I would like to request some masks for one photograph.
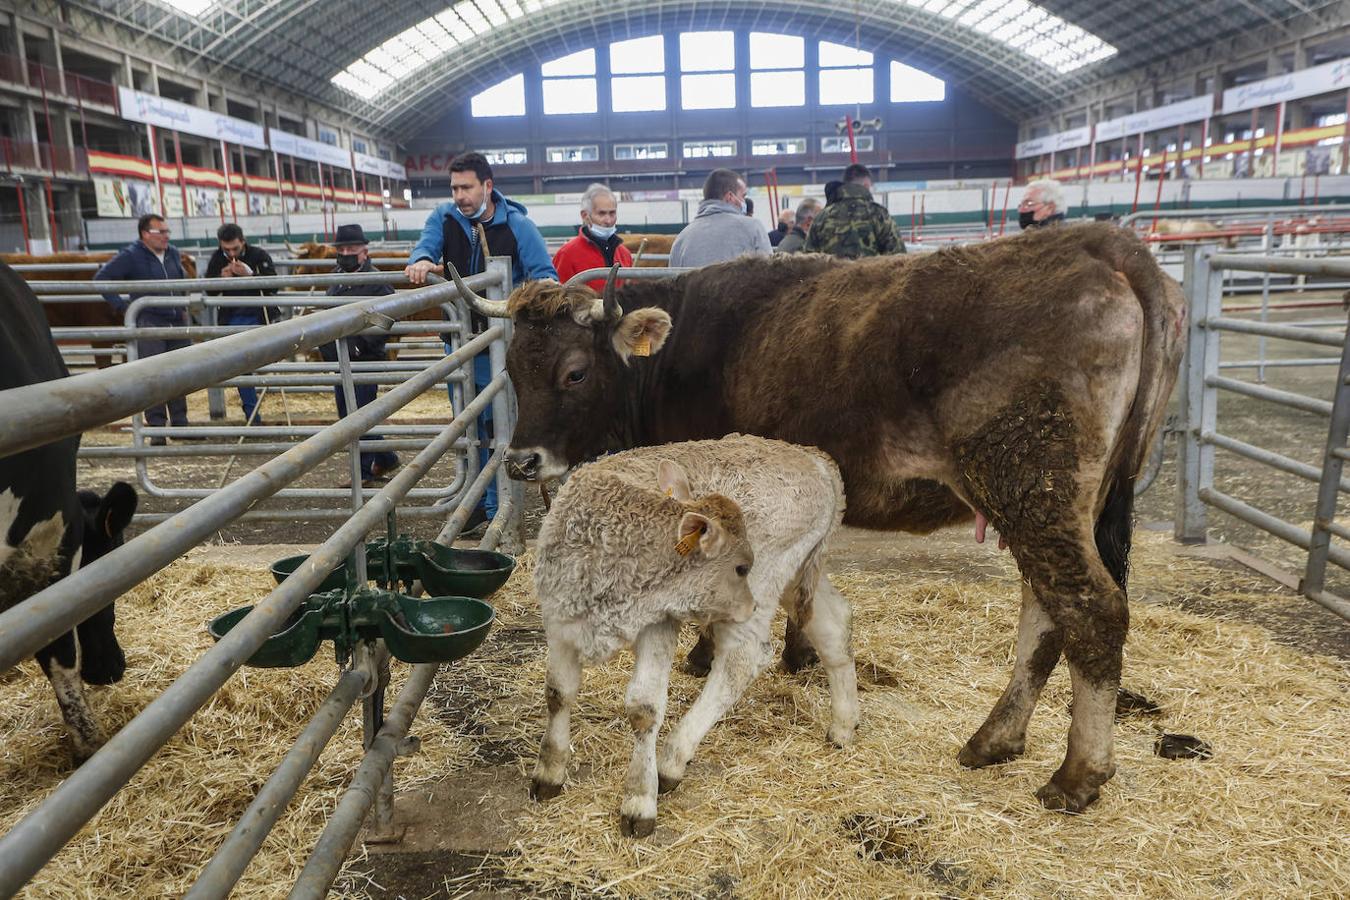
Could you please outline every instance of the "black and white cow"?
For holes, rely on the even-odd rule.
[[[7,610],[77,569],[119,546],[138,502],[133,487],[118,481],[104,497],[75,489],[78,436],[0,459],[0,612]],[[36,657],[53,686],[61,712],[71,736],[75,761],[82,762],[102,744],[102,735],[85,700],[82,683],[111,684],[121,679],[126,662],[114,632],[114,609],[110,605],[38,652]],[[0,266],[0,391],[67,376],[39,303],[25,282],[7,265]]]

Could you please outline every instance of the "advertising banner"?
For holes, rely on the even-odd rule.
[[[120,109],[124,119],[213,139],[217,139],[258,149],[266,148],[263,127],[248,121],[216,113],[166,98],[156,96],[119,86]]]
[[[1225,90],[1222,99],[1222,113],[1227,114],[1276,104],[1280,102],[1350,88],[1350,57],[1306,69],[1265,79]]]

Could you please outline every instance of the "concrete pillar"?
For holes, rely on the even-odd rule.
[[[55,28],[50,28],[49,32],[52,44],[54,59],[54,65],[58,73],[59,91],[63,94],[67,94],[71,93],[67,88],[65,74],[60,34]],[[49,85],[49,89],[53,86]]]

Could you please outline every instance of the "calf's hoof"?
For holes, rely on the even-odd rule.
[[[546,801],[555,798],[561,794],[563,790],[563,785],[545,782],[536,778],[531,780],[529,795],[531,799],[537,802]]]
[[[853,742],[856,731],[856,725],[850,725],[832,724],[827,732],[827,739],[830,744],[836,748],[842,749],[848,746]]]
[[[711,664],[711,658],[696,655],[691,652],[680,665],[680,668],[683,673],[699,678],[706,678],[710,672]]]
[[[673,792],[680,786],[682,779],[658,774],[658,794],[665,794]]]
[[[1036,791],[1036,797],[1047,810],[1069,813],[1081,813],[1099,798],[1099,790],[1095,787],[1069,788],[1058,783],[1053,779]]]
[[[655,818],[631,816],[623,813],[620,818],[620,830],[623,836],[631,838],[644,838],[650,836],[655,830]]]
[[[1024,743],[985,746],[977,743],[973,737],[961,750],[958,755],[958,763],[964,767],[972,769],[982,768],[1011,761],[1021,756],[1024,751]]]

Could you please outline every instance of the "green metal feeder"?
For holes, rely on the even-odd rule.
[[[322,640],[333,640],[338,661],[346,661],[358,642],[383,639],[393,657],[409,663],[450,662],[470,654],[483,642],[496,616],[492,607],[481,599],[465,597],[435,597],[420,599],[381,590],[362,590],[350,595],[340,591],[311,595],[280,631],[270,636],[247,661],[249,666],[270,668],[300,666],[313,659]],[[254,608],[247,605],[224,614],[209,622],[208,631],[215,640],[220,640]]]
[[[400,535],[392,541],[382,538],[366,543],[367,570],[370,580],[382,587],[389,587],[388,562],[392,561],[398,582],[410,591],[414,582],[420,581],[427,593],[436,596],[488,597],[505,583],[516,565],[514,559],[507,555],[490,551],[454,548],[431,541],[414,539],[407,535]],[[278,585],[308,561],[308,555],[285,557],[271,565],[271,571]],[[342,590],[347,582],[343,565],[331,570],[319,586],[319,591]]]

